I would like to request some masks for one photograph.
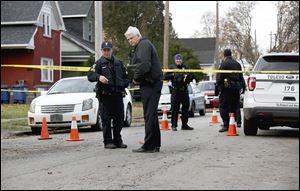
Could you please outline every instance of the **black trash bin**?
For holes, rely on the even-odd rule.
[[[10,92],[8,91],[2,91],[3,90],[7,90],[11,87],[6,85],[1,85],[1,99],[1,103],[4,103],[8,104],[10,101]]]
[[[26,103],[27,93],[28,92],[21,92],[15,91],[17,92],[13,92],[13,95],[14,103]],[[12,86],[13,90],[28,90],[28,86],[22,85],[14,85],[16,86]]]

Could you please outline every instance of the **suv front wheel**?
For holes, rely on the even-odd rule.
[[[244,128],[244,134],[246,135],[255,136],[257,134],[258,128],[257,123],[256,125],[255,119],[252,118],[248,120],[244,117],[244,125],[243,130]]]

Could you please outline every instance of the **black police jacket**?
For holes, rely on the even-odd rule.
[[[217,85],[216,91],[220,90],[224,88],[235,89],[237,89],[245,91],[245,82],[242,73],[217,73],[216,82],[216,87]],[[226,57],[222,62],[219,68],[221,70],[237,70],[241,71],[242,69],[240,64],[230,56],[228,57]]]
[[[192,73],[180,72],[169,72],[164,76],[164,80],[167,80],[172,82],[173,89],[182,90],[187,90],[187,85],[194,79],[194,75]],[[187,65],[183,64],[179,65],[172,65],[168,68],[171,69],[180,69],[184,70],[185,69],[189,69],[189,67]]]
[[[96,86],[96,93],[111,95],[115,93],[121,92],[125,92],[125,88],[129,86],[129,80],[127,79],[127,75],[126,70],[123,63],[119,60],[113,56],[110,60],[102,56],[90,69],[88,72],[87,76],[89,81],[93,82],[97,81],[98,82]],[[101,82],[99,80],[100,75],[105,76],[108,80],[108,84],[104,84]]]
[[[142,38],[138,44],[135,47],[131,60],[131,64],[130,64],[133,69],[133,78],[136,82],[140,82],[142,84],[140,85],[147,84],[152,84],[157,81],[160,81],[162,78],[162,71],[158,56],[157,51],[153,44],[147,39],[146,38]]]

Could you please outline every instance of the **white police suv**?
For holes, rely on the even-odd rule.
[[[244,117],[244,135],[256,135],[259,127],[261,129],[268,129],[275,126],[287,126],[297,128],[299,129],[299,53],[270,53],[260,57],[254,66],[253,71],[298,71],[298,72],[292,72],[284,74],[279,72],[261,73],[253,73],[248,76],[247,81],[247,91],[245,92],[243,105]]]

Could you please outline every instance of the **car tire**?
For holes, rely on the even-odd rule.
[[[41,128],[37,127],[31,127],[31,130],[34,135],[40,135],[41,133]]]
[[[102,123],[101,118],[100,111],[99,109],[97,119],[97,123],[96,124],[91,126],[92,130],[97,131],[102,131]]]
[[[243,130],[244,128],[244,134],[248,136],[249,134],[249,136],[253,136],[257,135],[258,127],[256,123],[255,119],[252,118],[248,120],[244,117],[243,124],[244,122]]]
[[[195,109],[195,104],[196,103],[192,102],[191,110],[189,111],[189,115],[190,117],[194,117]]]
[[[204,109],[200,110],[199,111],[200,116],[205,116],[206,112],[206,107],[204,102]]]
[[[130,127],[131,126],[132,118],[132,109],[130,104],[128,104],[126,110],[126,115],[125,120],[123,124],[123,127]]]

